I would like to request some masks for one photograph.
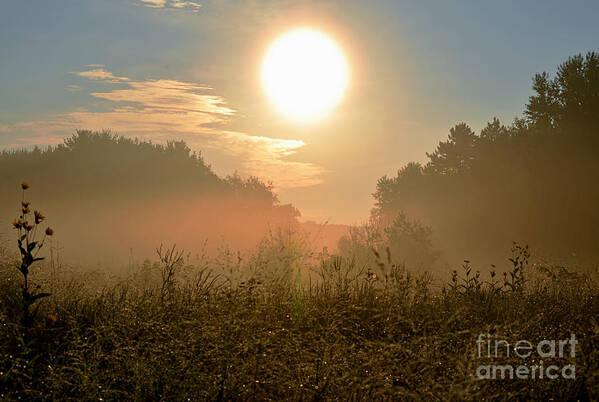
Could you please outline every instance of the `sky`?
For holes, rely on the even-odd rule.
[[[56,0],[3,1],[0,16],[0,149],[55,145],[79,129],[109,129],[118,134],[160,143],[181,138],[220,174],[255,175],[272,182],[282,203],[293,203],[308,221],[355,224],[366,220],[373,205],[372,194],[381,175],[392,175],[408,161],[423,161],[454,124],[465,121],[478,131],[495,116],[507,125],[520,114],[531,93],[531,78],[536,72],[551,72],[571,55],[597,50],[599,1],[350,1],[313,1]],[[260,66],[270,43],[282,34],[305,25],[323,31],[343,49],[351,73],[342,101],[322,120],[304,124],[288,120],[270,105],[260,81]]]

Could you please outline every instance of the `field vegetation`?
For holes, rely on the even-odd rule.
[[[351,228],[335,248],[317,247],[298,222],[299,213],[292,205],[281,205],[272,187],[256,178],[220,177],[181,141],[160,145],[82,130],[58,147],[0,153],[0,222],[6,222],[0,242],[0,400],[17,400],[582,400],[599,400],[599,301],[597,267],[599,228],[598,199],[599,55],[591,53],[566,60],[552,79],[546,73],[535,76],[532,96],[523,117],[507,127],[494,120],[477,136],[465,123],[456,125],[424,164],[412,163],[378,182],[372,215],[366,224]],[[477,369],[483,364],[575,366],[575,378],[479,379]],[[518,358],[513,352],[516,341],[568,340],[574,335],[578,341],[574,353],[554,358]],[[512,344],[495,358],[479,356],[480,335]],[[126,259],[76,264],[74,256],[107,256],[125,253]]]

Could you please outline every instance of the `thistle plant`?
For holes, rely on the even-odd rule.
[[[22,323],[25,328],[31,327],[33,323],[34,315],[31,310],[36,301],[49,296],[49,293],[40,292],[40,285],[32,287],[29,279],[30,269],[33,264],[44,259],[38,256],[47,238],[53,235],[53,231],[50,227],[46,227],[41,238],[37,239],[41,235],[38,231],[41,223],[45,220],[45,216],[37,210],[31,211],[31,203],[25,200],[25,192],[30,186],[24,182],[21,185],[22,190],[21,207],[21,213],[18,218],[13,221],[13,228],[18,230],[18,235],[17,242],[21,257],[17,267],[23,276],[22,297],[21,301],[22,317]]]
[[[480,271],[476,271],[474,275],[471,276],[472,270],[471,264],[469,260],[464,260],[464,262],[462,265],[465,275],[464,277],[460,277],[457,270],[453,270],[451,276],[451,282],[449,285],[450,290],[457,292],[470,293],[468,292],[480,291],[482,285],[482,281],[480,279]]]
[[[523,292],[525,281],[525,271],[528,267],[530,257],[529,246],[522,246],[515,242],[512,248],[512,257],[508,259],[512,265],[512,269],[508,277],[508,274],[504,274],[504,286],[513,292]]]

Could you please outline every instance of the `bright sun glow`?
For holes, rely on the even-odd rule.
[[[283,35],[273,42],[267,52],[262,66],[261,75],[263,85],[269,99],[278,110],[288,117],[296,121],[307,122],[313,121],[323,118],[342,98],[348,83],[349,75],[348,67],[345,56],[339,46],[331,39],[322,32],[309,28],[299,28]]]

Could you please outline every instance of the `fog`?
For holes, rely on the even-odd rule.
[[[54,148],[5,151],[0,155],[0,222],[8,238],[11,220],[19,215],[23,180],[31,186],[24,197],[47,216],[46,222],[55,229],[54,246],[67,259],[84,264],[151,259],[157,246],[174,244],[192,255],[203,252],[213,253],[225,246],[234,250],[250,250],[267,235],[281,231],[298,236],[310,252],[338,252],[366,266],[375,265],[373,249],[380,254],[390,250],[398,261],[415,270],[447,271],[467,259],[483,269],[506,261],[514,242],[531,246],[539,257],[570,265],[593,265],[599,254],[599,206],[598,118],[599,57],[594,53],[572,57],[560,65],[554,78],[544,73],[533,76],[533,95],[524,107],[523,115],[507,125],[494,118],[478,134],[466,123],[457,123],[432,152],[426,154],[429,162],[400,165],[396,174],[379,178],[373,198],[373,211],[360,228],[301,221],[301,213],[291,204],[281,204],[272,186],[255,177],[219,176],[181,141],[158,145],[105,132],[79,131]]]
[[[343,226],[328,226],[321,223],[299,223],[300,213],[291,205],[281,205],[271,188],[256,178],[242,178],[236,175],[220,178],[182,143],[172,143],[164,147],[122,138],[108,133],[80,132],[66,140],[64,146],[42,150],[37,149],[3,153],[0,157],[2,172],[0,184],[3,196],[0,201],[0,222],[6,235],[10,238],[10,222],[20,215],[22,197],[32,203],[31,208],[42,212],[46,217],[45,223],[55,230],[52,243],[55,253],[60,253],[63,261],[84,266],[100,263],[122,263],[132,260],[154,259],[156,247],[175,245],[191,255],[216,252],[223,247],[240,251],[250,250],[268,235],[282,231],[304,238],[312,250],[334,249],[344,230]],[[29,183],[30,188],[23,194],[21,182]]]

